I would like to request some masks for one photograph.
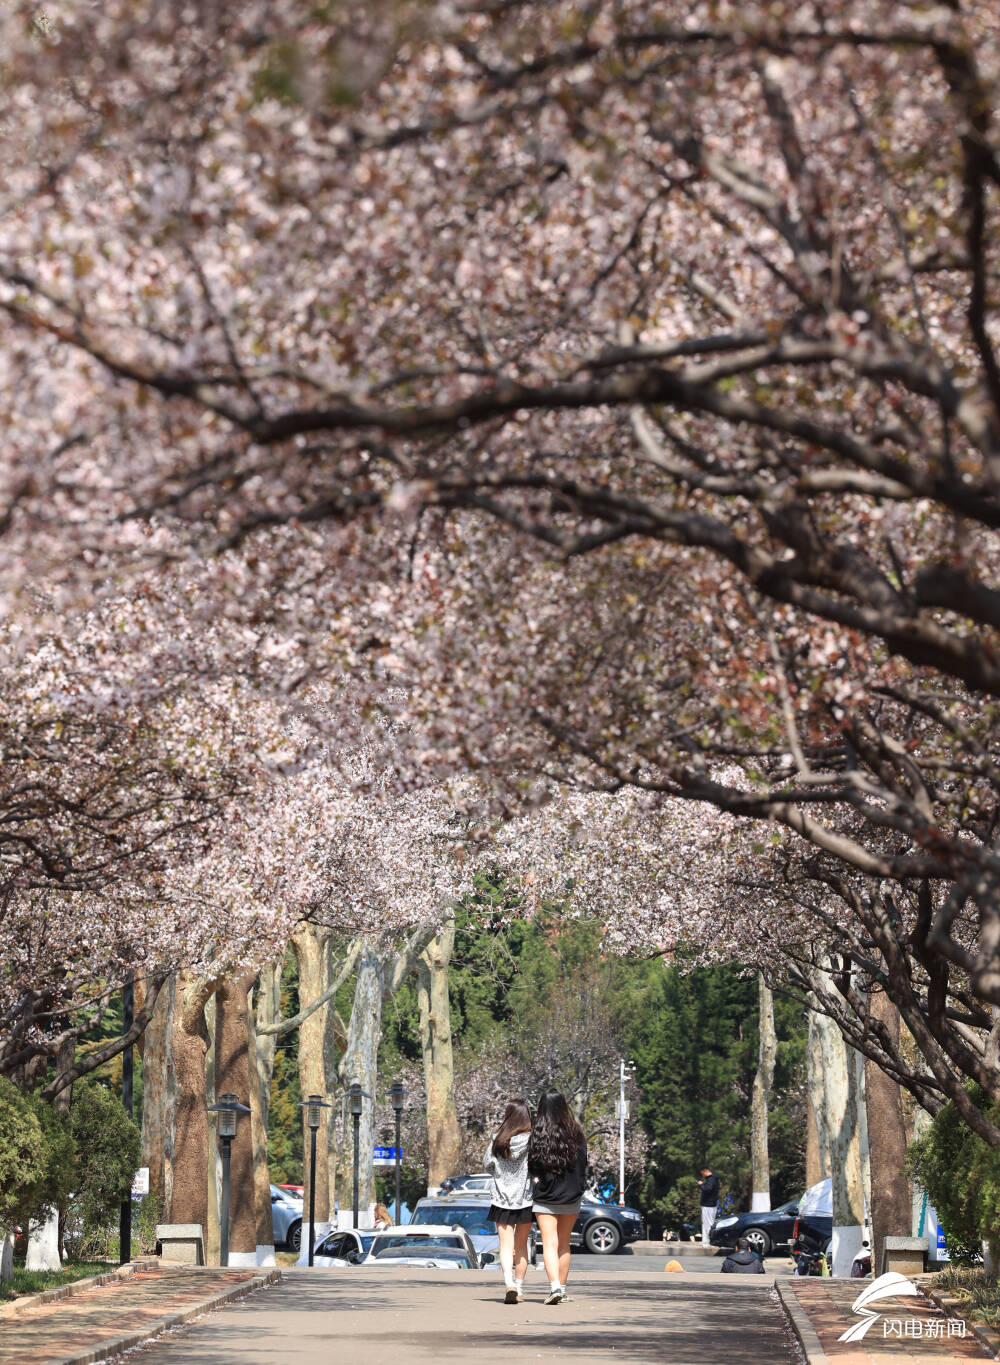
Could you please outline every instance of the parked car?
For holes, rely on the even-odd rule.
[[[440,1188],[442,1193],[449,1194],[460,1192],[464,1194],[479,1193],[490,1194],[492,1177],[487,1173],[475,1173],[448,1177],[442,1181]]]
[[[583,1197],[579,1216],[571,1234],[571,1245],[584,1247],[595,1254],[613,1254],[624,1246],[645,1236],[645,1225],[642,1214],[637,1210],[602,1201],[593,1191],[587,1191]],[[447,1207],[457,1207],[457,1199],[464,1206],[482,1201],[488,1209],[492,1179],[486,1173],[449,1178],[451,1182],[463,1182],[446,1196],[436,1196],[436,1200],[447,1200]],[[540,1249],[537,1228],[533,1228],[530,1253],[534,1262]],[[420,1200],[416,1209],[434,1200]]]
[[[727,1216],[717,1220],[710,1234],[710,1245],[727,1249],[734,1247],[739,1239],[745,1238],[751,1250],[762,1257],[779,1248],[787,1247],[792,1240],[795,1221],[799,1206],[799,1200],[794,1199],[770,1211],[759,1210]]]
[[[412,1222],[404,1228],[389,1228],[376,1234],[364,1262],[365,1266],[419,1265],[449,1269],[479,1269],[493,1264],[497,1258],[493,1251],[478,1252],[469,1233],[457,1226],[426,1224],[415,1228]]]
[[[373,1230],[342,1230],[329,1232],[314,1248],[314,1265],[340,1268],[361,1263],[370,1249],[376,1234]]]
[[[297,1200],[281,1187],[271,1184],[270,1188],[275,1245],[283,1245],[289,1250],[297,1253],[300,1249],[303,1211],[301,1200]]]
[[[499,1252],[499,1240],[495,1223],[487,1217],[491,1199],[476,1193],[470,1194],[463,1190],[459,1193],[442,1196],[426,1197],[418,1201],[411,1215],[409,1226],[420,1225],[446,1225],[453,1228],[460,1227],[468,1233],[478,1253]]]
[[[304,1197],[304,1185],[298,1184],[283,1184],[278,1187],[284,1192],[299,1200],[301,1202]]]
[[[589,1191],[583,1195],[579,1214],[570,1236],[571,1245],[583,1247],[594,1254],[609,1255],[620,1251],[624,1246],[645,1236],[645,1225],[642,1214],[636,1209],[602,1201],[593,1193]],[[532,1227],[530,1253],[533,1265],[540,1255],[541,1245],[537,1227]]]
[[[791,1251],[796,1260],[803,1255],[812,1255],[819,1251],[828,1257],[832,1242],[833,1223],[832,1208],[832,1180],[827,1178],[808,1188],[799,1202],[798,1214],[793,1226]]]
[[[409,1225],[379,1230],[349,1230],[329,1233],[317,1246],[314,1253],[314,1263],[319,1266],[341,1268],[363,1264],[367,1266],[419,1265],[452,1269],[477,1269],[493,1264],[496,1258],[493,1251],[478,1252],[469,1234],[459,1226],[427,1224],[416,1227]]]

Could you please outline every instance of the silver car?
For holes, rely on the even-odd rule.
[[[275,1245],[283,1245],[289,1250],[297,1253],[300,1249],[303,1211],[302,1203],[292,1195],[275,1185],[270,1185],[274,1239]]]

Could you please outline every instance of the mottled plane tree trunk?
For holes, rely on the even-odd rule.
[[[328,1124],[331,1110],[321,1109],[316,1142],[315,1201],[314,1207],[315,1227],[308,1225],[311,1202],[310,1143],[311,1136],[306,1111],[302,1111],[304,1163],[304,1199],[301,1246],[303,1259],[307,1257],[310,1235],[318,1241],[330,1228],[331,1210],[328,1156]],[[329,985],[329,952],[330,930],[303,923],[296,931],[292,940],[298,963],[300,1005],[304,1010],[324,997]],[[326,1097],[327,1085],[324,1061],[324,1039],[329,1001],[325,1001],[298,1022],[298,1068],[302,1099],[313,1093]]]
[[[777,1051],[777,1043],[774,1019],[773,994],[765,982],[762,974],[758,974],[759,1034],[758,1065],[753,1082],[751,1102],[751,1146],[752,1180],[751,1211],[771,1209],[768,1133],[769,1102],[772,1089]]]
[[[250,1062],[250,1097],[257,1254],[259,1265],[274,1265],[274,1238],[267,1136],[269,1119],[270,1095],[277,1041],[276,1033],[258,1033],[259,1026],[268,1027],[280,1017],[280,998],[282,962],[265,964],[259,973],[255,1003],[248,1002],[248,1039]]]
[[[221,980],[216,993],[215,1062],[215,1102],[222,1093],[234,1093],[238,1100],[252,1108],[251,1075],[249,1048],[248,994],[256,978],[255,971]],[[252,1266],[257,1264],[257,1216],[254,1172],[252,1114],[249,1122],[246,1115],[238,1121],[230,1151],[229,1265]],[[273,1246],[273,1234],[268,1240]]]
[[[830,1173],[832,1177],[833,1223],[832,1273],[838,1276],[849,1276],[853,1259],[862,1246],[864,1215],[864,1199],[859,1131],[857,1069],[853,1050],[848,1048],[837,1025],[826,1016],[817,1014],[816,1023],[825,1093],[825,1108],[830,1144]]]
[[[461,1150],[461,1139],[454,1090],[454,1069],[449,996],[449,970],[455,936],[455,924],[452,918],[422,951],[417,959],[417,992],[426,1097],[429,1157],[428,1188],[435,1189],[447,1176],[455,1173]]]
[[[177,975],[171,1045],[176,1084],[175,1128],[172,1185],[164,1222],[199,1224],[203,1229],[207,1246],[209,1228],[208,1211],[208,1183],[206,1179],[206,1156],[209,1150],[209,1130],[205,1076],[208,1035],[204,1009],[214,993],[216,983],[183,970]]]
[[[871,1171],[872,1265],[875,1276],[881,1272],[883,1242],[887,1236],[908,1236],[911,1231],[912,1207],[912,1188],[903,1170],[907,1143],[905,1118],[901,1087],[871,1060],[866,1065],[866,1098]],[[898,1046],[900,1035],[899,1011],[883,991],[875,989],[871,992],[870,1003],[872,1018],[881,1022],[888,1031],[894,1045]]]

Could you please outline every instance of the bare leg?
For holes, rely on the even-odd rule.
[[[542,1241],[543,1263],[550,1285],[562,1282],[560,1278],[558,1218],[554,1215],[541,1213],[535,1215]]]
[[[531,1224],[519,1224],[514,1229],[513,1246],[514,1268],[514,1276],[517,1281],[522,1281],[526,1273],[527,1265],[528,1242],[531,1228]]]
[[[499,1261],[503,1272],[505,1284],[509,1287],[513,1282],[513,1271],[515,1240],[515,1228],[508,1224],[498,1223],[497,1228],[499,1240]]]
[[[565,1286],[567,1282],[571,1260],[570,1235],[577,1218],[576,1214],[559,1215],[556,1219],[557,1227],[559,1282]]]

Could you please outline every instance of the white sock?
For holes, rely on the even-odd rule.
[[[520,1293],[523,1287],[523,1278],[515,1278],[513,1283],[518,1292]]]
[[[508,1271],[505,1271],[504,1276],[505,1288],[514,1288],[516,1285],[512,1272]]]
[[[558,1280],[554,1281],[550,1281],[550,1288],[551,1292],[562,1291],[563,1287]]]

